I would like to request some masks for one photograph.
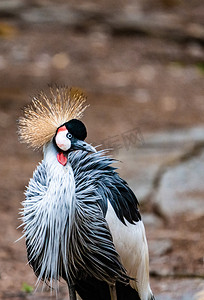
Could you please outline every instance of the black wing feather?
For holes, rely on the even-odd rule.
[[[109,200],[116,214],[121,221],[125,224],[125,220],[132,224],[142,219],[141,218],[138,208],[138,202],[136,197],[133,192],[129,187],[126,181],[121,178],[116,171],[118,169],[112,166],[112,164],[117,161],[110,157],[106,156],[104,151],[100,151],[96,153],[91,154],[81,151],[76,152],[71,152],[69,155],[69,160],[73,169],[77,186],[80,188],[82,182],[92,186],[92,193],[94,193],[103,212],[104,216],[106,215],[108,204],[107,200]]]

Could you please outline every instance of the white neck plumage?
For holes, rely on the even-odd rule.
[[[26,200],[24,207],[25,208],[23,220],[26,225],[25,230],[25,234],[28,243],[28,247],[35,248],[35,254],[33,254],[31,259],[38,260],[40,267],[40,273],[38,277],[39,282],[43,277],[50,281],[51,287],[56,287],[61,265],[63,264],[65,272],[68,272],[67,267],[67,258],[68,260],[67,246],[71,222],[70,222],[73,218],[75,203],[75,184],[73,171],[69,163],[64,167],[57,161],[57,152],[52,142],[44,146],[44,158],[42,165],[46,174],[46,184],[43,188],[37,184],[35,185],[36,197],[32,197],[32,201]],[[61,261],[59,261],[59,257],[61,257]]]

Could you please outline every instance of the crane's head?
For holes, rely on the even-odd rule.
[[[86,128],[84,124],[79,119],[82,117],[83,113],[87,106],[84,105],[86,98],[84,94],[79,89],[64,87],[51,87],[48,95],[42,92],[37,96],[33,98],[31,104],[24,109],[24,116],[19,118],[19,133],[20,141],[23,142],[36,149],[42,148],[53,140],[58,151],[63,151],[65,152],[75,150],[82,150],[95,152],[95,149],[84,141],[87,135]]]
[[[58,128],[56,134],[54,138],[54,142],[59,149],[66,152],[67,151],[79,150],[83,150],[89,152],[96,152],[95,148],[90,145],[84,141],[87,136],[87,133],[85,125],[81,121],[76,119],[71,119],[73,120],[68,121]]]
[[[41,92],[38,96],[33,98],[31,104],[24,109],[24,116],[19,119],[19,133],[20,141],[26,143],[33,148],[38,149],[47,145],[48,144],[53,142],[57,150],[57,157],[59,162],[63,165],[65,165],[67,161],[67,156],[70,151],[79,150],[90,152],[96,152],[95,148],[84,141],[87,136],[86,126],[78,119],[82,117],[83,113],[87,106],[84,106],[86,99],[85,95],[79,90],[75,88],[61,87],[56,87],[54,88],[50,87],[50,97],[43,92]]]
[[[89,144],[84,141],[87,136],[87,133],[85,125],[80,120],[76,119],[72,119],[62,125],[57,129],[56,134],[53,140],[54,143],[57,148],[58,152],[57,157],[58,161],[63,165],[67,164],[67,160],[66,151],[68,154],[68,152],[76,150],[81,150],[89,152],[96,152],[95,148],[93,147]]]

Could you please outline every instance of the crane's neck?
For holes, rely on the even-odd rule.
[[[24,211],[23,216],[24,228],[28,250],[29,260],[37,271],[39,281],[44,278],[45,281],[49,280],[52,286],[59,278],[62,273],[68,274],[68,266],[67,245],[69,245],[69,238],[75,214],[75,204],[76,200],[75,193],[75,183],[73,171],[70,162],[64,166],[57,161],[57,152],[53,144],[49,143],[44,148],[44,159],[35,172],[33,177],[30,182],[26,194],[26,199],[24,203]]]
[[[72,171],[72,169],[70,163],[68,162],[64,165],[60,164],[58,158],[59,153],[58,153],[56,148],[53,143],[54,142],[49,142],[51,143],[46,144],[43,149],[44,155],[44,160],[48,169],[51,173],[53,175],[59,172],[60,173],[64,174],[65,173],[71,173],[68,171]]]
[[[51,142],[44,147],[44,161],[46,169],[47,175],[47,179],[48,193],[54,195],[51,198],[51,202],[54,201],[54,205],[56,205],[56,200],[62,208],[65,204],[71,207],[75,198],[75,182],[73,170],[69,162],[64,166],[58,161],[57,156],[57,151],[55,147],[52,142]]]
[[[50,231],[50,237],[49,242],[47,245],[46,258],[43,264],[39,278],[43,276],[43,272],[50,274],[50,278],[56,280],[59,276],[59,271],[61,267],[59,265],[59,256],[61,255],[63,267],[65,274],[68,274],[67,261],[66,245],[69,244],[69,236],[74,219],[75,211],[75,203],[76,199],[75,194],[75,185],[74,174],[70,163],[69,162],[64,166],[60,164],[57,158],[57,150],[51,141],[50,143],[45,146],[43,150],[44,154],[44,162],[47,176],[46,177],[46,192],[41,202],[39,217],[43,216],[46,221],[43,224],[42,220],[38,220],[38,224],[46,225],[45,231]],[[43,242],[39,244],[43,244]]]

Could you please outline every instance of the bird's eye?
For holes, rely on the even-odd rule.
[[[70,133],[68,133],[67,136],[67,138],[71,139],[72,138],[72,134]]]

